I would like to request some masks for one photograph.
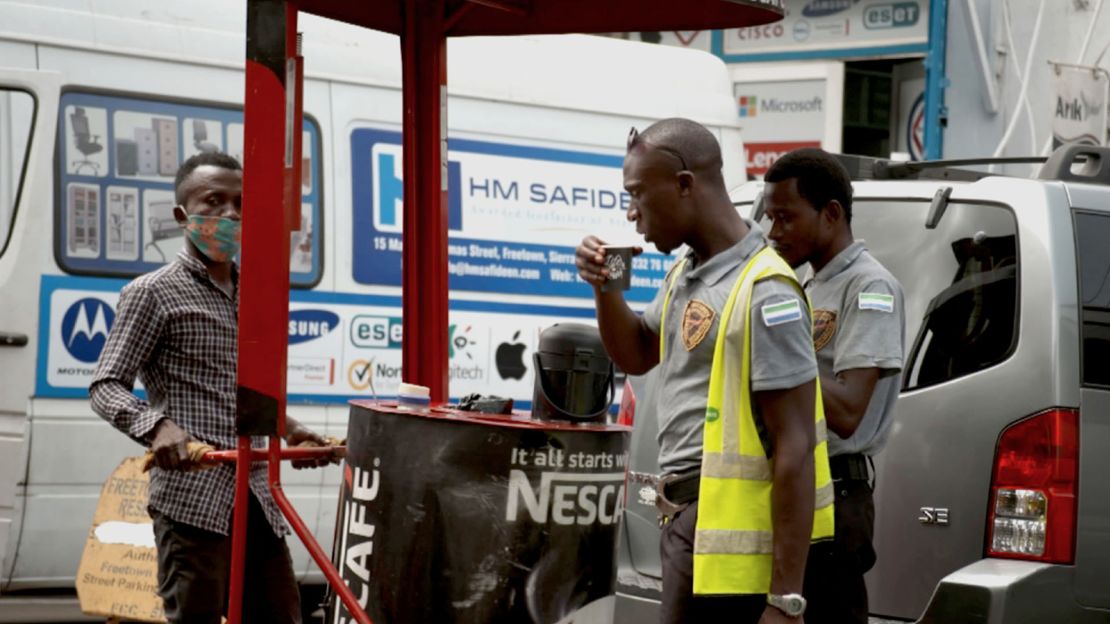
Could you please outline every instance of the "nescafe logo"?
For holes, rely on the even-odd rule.
[[[817,18],[831,16],[849,9],[860,0],[813,0],[802,9],[802,15],[809,18]]]

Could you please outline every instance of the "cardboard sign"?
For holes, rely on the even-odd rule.
[[[76,577],[76,588],[82,613],[145,622],[165,622],[162,599],[157,595],[157,562],[152,521],[147,512],[149,477],[141,470],[142,460],[138,457],[124,459],[104,484]]]

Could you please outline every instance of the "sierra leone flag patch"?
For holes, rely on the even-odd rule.
[[[802,311],[798,298],[783,302],[764,305],[761,309],[763,320],[766,326],[770,327],[802,319]]]
[[[889,313],[893,313],[894,309],[894,296],[881,293],[865,293],[859,293],[858,302],[858,306],[860,310],[871,310]]]

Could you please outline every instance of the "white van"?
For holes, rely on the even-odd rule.
[[[201,150],[241,154],[245,7],[229,11],[226,0],[137,3],[0,3],[0,622],[19,611],[4,607],[47,590],[71,588],[101,483],[121,459],[141,450],[93,414],[87,400],[87,384],[114,316],[119,289],[131,278],[171,260],[184,242],[171,217],[173,175],[180,162]],[[513,397],[525,408],[531,398],[530,356],[539,329],[565,319],[594,322],[592,295],[573,267],[573,248],[586,232],[600,233],[616,243],[632,241],[620,168],[628,130],[671,115],[690,117],[712,128],[723,145],[730,187],[745,180],[738,120],[723,62],[704,53],[589,36],[453,40],[449,46],[451,396],[476,392]],[[399,41],[391,36],[302,15],[305,51],[303,221],[292,240],[288,381],[290,414],[317,430],[344,435],[350,398],[393,395],[400,376],[401,91]],[[287,490],[305,521],[328,548],[334,523],[339,471],[286,472]],[[649,302],[670,262],[651,251],[637,259],[632,301]],[[299,543],[293,543],[295,563],[307,584],[323,580]]]

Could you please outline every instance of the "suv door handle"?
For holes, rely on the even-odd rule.
[[[0,332],[0,347],[24,347],[28,342],[28,338],[26,334],[6,332]]]

